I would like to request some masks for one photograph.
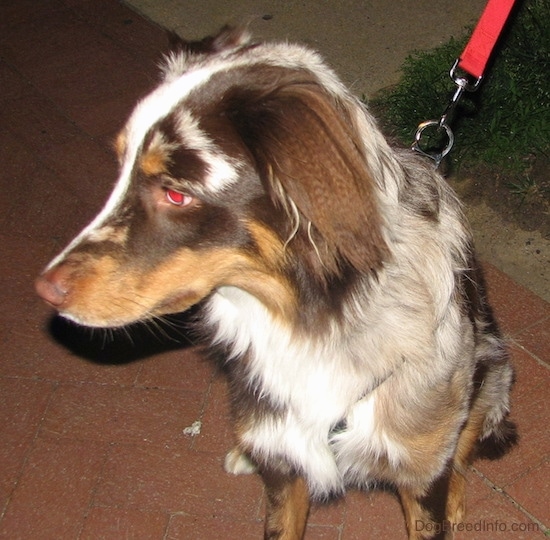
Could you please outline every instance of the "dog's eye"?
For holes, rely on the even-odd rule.
[[[192,197],[188,195],[182,193],[171,189],[166,189],[165,193],[167,201],[172,204],[176,206],[186,206],[192,202]]]

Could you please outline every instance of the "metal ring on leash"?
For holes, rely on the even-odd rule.
[[[441,120],[429,120],[424,122],[419,125],[415,135],[415,141],[412,146],[412,150],[413,150],[433,160],[437,169],[443,159],[451,150],[454,143],[454,135],[449,125]],[[423,134],[425,130],[434,126],[439,132],[444,131],[447,138],[447,143],[441,151],[435,152],[428,152],[421,147],[420,142]]]

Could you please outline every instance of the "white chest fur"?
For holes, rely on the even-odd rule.
[[[214,340],[229,345],[231,361],[248,351],[249,363],[247,384],[259,395],[268,399],[282,414],[274,415],[252,425],[242,437],[255,456],[269,460],[282,458],[298,469],[306,477],[314,495],[322,497],[332,492],[342,491],[346,482],[347,464],[355,461],[356,452],[372,452],[374,456],[390,452],[399,461],[400,449],[385,437],[376,423],[376,386],[391,374],[392,361],[383,366],[376,360],[381,351],[374,351],[372,341],[360,337],[344,336],[334,328],[328,328],[316,341],[293,338],[290,331],[274,321],[265,308],[255,298],[240,290],[232,288],[222,288],[209,302],[209,319],[217,329]],[[346,431],[334,431],[335,427],[344,423]]]

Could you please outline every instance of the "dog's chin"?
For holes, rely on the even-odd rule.
[[[142,322],[159,317],[183,312],[195,304],[185,301],[182,297],[168,299],[153,309],[142,313],[135,313],[131,315],[122,313],[119,315],[112,314],[106,315],[101,315],[90,312],[83,314],[61,310],[57,312],[59,316],[78,325],[93,328],[121,328],[135,323]]]
[[[118,318],[94,317],[93,314],[87,314],[84,316],[70,312],[60,311],[58,313],[59,316],[80,326],[92,328],[120,328],[142,320],[139,318]]]
[[[93,310],[88,307],[86,310],[68,309],[58,309],[58,315],[78,325],[93,328],[121,328],[135,323],[142,322],[152,319],[183,312],[199,302],[205,296],[190,290],[176,293],[158,302],[155,306],[142,310],[112,310],[108,309],[102,310]]]

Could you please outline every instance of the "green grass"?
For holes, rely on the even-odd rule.
[[[534,160],[548,162],[550,146],[550,26],[550,0],[525,0],[512,17],[495,50],[485,78],[477,92],[465,94],[451,121],[456,141],[449,157],[449,166],[455,173],[462,167],[489,166],[509,177],[520,178],[515,183],[515,188],[519,193],[526,189],[533,191],[532,179],[526,179]],[[373,100],[372,105],[381,111],[388,130],[405,144],[411,145],[418,124],[423,120],[439,118],[454,91],[455,87],[448,74],[450,68],[463,49],[470,35],[470,29],[464,37],[452,40],[433,50],[415,53],[406,59],[402,69],[402,79],[397,86],[383,92]],[[537,190],[550,199],[546,184]]]

